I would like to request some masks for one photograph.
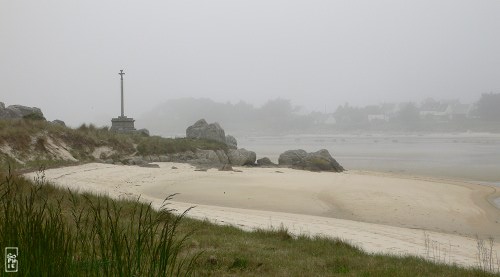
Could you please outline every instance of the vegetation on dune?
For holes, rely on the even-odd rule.
[[[282,226],[273,230],[258,230],[250,233],[230,226],[215,225],[209,222],[185,218],[184,214],[177,216],[164,207],[158,211],[153,209],[151,205],[129,200],[115,200],[86,193],[81,194],[52,186],[46,182],[42,170],[34,182],[8,174],[0,177],[0,247],[19,246],[19,270],[22,275],[63,276],[168,276],[186,275],[213,276],[429,276],[495,276],[483,270],[436,264],[421,258],[383,255],[368,255],[357,248],[340,240],[321,237],[295,236]],[[4,274],[4,263],[0,263],[0,274]]]
[[[227,145],[223,143],[217,141],[211,140],[197,139],[185,138],[177,138],[175,139],[159,137],[160,136],[154,136],[146,139],[142,139],[137,146],[137,150],[139,154],[144,155],[153,155],[151,154],[159,155],[170,154],[188,151],[194,152],[198,149],[207,150],[227,150]]]
[[[97,159],[93,155],[94,150],[100,147],[106,147],[112,150],[112,154],[104,155],[98,158],[119,161],[124,157],[136,154],[141,155],[161,155],[189,151],[194,152],[198,149],[215,150],[227,150],[227,145],[219,142],[201,139],[175,138],[164,138],[156,136],[148,137],[138,134],[127,134],[112,132],[106,127],[98,128],[91,124],[89,125],[84,124],[74,129],[41,120],[0,120],[0,147],[8,146],[15,155],[17,160],[0,151],[0,166],[5,169],[8,163],[18,168],[35,169],[42,165],[50,167],[72,163],[66,160],[47,155],[49,142],[56,143],[58,148],[63,148],[68,150],[72,156],[80,162],[89,162]],[[19,164],[20,159],[25,164]]]
[[[74,129],[44,121],[24,120],[0,120],[0,144],[7,143],[14,150],[20,152],[30,151],[33,144],[32,140],[35,139],[35,146],[40,144],[46,142],[47,138],[55,139],[59,139],[65,143],[67,147],[72,149],[74,154],[82,158],[90,158],[90,154],[96,147],[103,146],[108,146],[118,151],[129,153],[134,151],[133,143],[140,138],[112,132],[110,132],[107,127],[98,128],[91,124],[90,125],[82,124],[79,128]]]

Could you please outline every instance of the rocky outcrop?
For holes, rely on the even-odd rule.
[[[276,167],[277,165],[272,162],[269,158],[265,157],[257,160],[257,165],[263,167]]]
[[[289,150],[280,155],[279,160],[279,165],[285,166],[289,166],[293,168],[309,170],[314,171],[326,171],[341,172],[345,170],[330,154],[327,149],[322,149],[316,152],[308,153],[301,149],[297,150]]]
[[[222,163],[219,158],[215,151],[211,150],[197,150],[195,154],[196,154],[197,159],[195,161],[196,163],[211,164],[220,164]]]
[[[219,159],[220,163],[224,164],[228,164],[229,162],[228,156],[226,154],[223,150],[216,150],[215,152]]]
[[[224,129],[216,122],[208,124],[204,119],[200,119],[194,124],[186,129],[186,137],[189,138],[205,139],[217,141],[226,144],[230,148],[237,149],[237,141],[233,136],[227,135],[226,137]]]
[[[307,151],[300,149],[296,150],[290,150],[286,151],[279,156],[278,163],[280,165],[289,166],[293,166],[298,165],[303,162],[303,161],[307,155]]]
[[[57,125],[63,126],[66,127],[66,125],[64,121],[56,119],[57,120],[54,120],[50,123]]]
[[[228,150],[227,154],[229,161],[231,165],[241,166],[246,165],[255,165],[256,157],[256,153],[252,151],[249,151],[243,148],[241,149],[232,149]]]
[[[199,119],[194,125],[190,126],[186,129],[186,138],[193,138],[214,140],[219,142],[226,143],[226,137],[224,131],[218,123],[213,123],[209,124],[203,119]]]
[[[7,107],[6,108],[4,103],[0,102],[0,119],[18,119],[33,116],[37,118],[44,119],[42,111],[39,108],[35,107],[28,107],[20,105],[12,105]]]
[[[234,137],[230,135],[226,135],[225,142],[228,147],[232,148],[237,149],[237,141],[235,137],[234,139]]]

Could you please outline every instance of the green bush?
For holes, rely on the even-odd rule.
[[[30,120],[41,120],[45,121],[46,120],[45,118],[42,114],[38,113],[30,113],[32,114],[28,114],[24,116],[23,115],[23,119]]]
[[[141,139],[137,147],[138,153],[142,155],[150,155],[152,154],[161,155],[190,151],[194,152],[198,149],[207,150],[227,150],[227,145],[216,141],[200,139],[180,138],[173,139],[169,138],[164,138],[156,136],[152,136]]]

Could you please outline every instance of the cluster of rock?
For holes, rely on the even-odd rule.
[[[138,156],[117,162],[114,164],[123,164],[155,167],[149,163],[156,162],[173,162],[190,163],[203,168],[219,168],[222,170],[232,170],[232,166],[286,167],[290,167],[296,169],[315,171],[322,171],[341,172],[345,170],[330,154],[325,148],[318,151],[309,153],[302,149],[286,151],[279,156],[278,165],[273,163],[270,159],[266,157],[256,160],[256,156],[255,152],[244,149],[230,149],[226,151],[220,150],[198,150],[195,152],[189,151],[167,155],[158,155]],[[114,163],[113,160],[107,160],[106,163]]]
[[[192,125],[186,129],[186,137],[188,138],[205,139],[217,141],[225,144],[229,147],[235,149],[237,148],[237,141],[234,137],[229,135],[225,135],[225,131],[217,122],[208,124],[205,119],[200,119]]]
[[[322,149],[316,152],[307,153],[305,150],[299,149],[297,150],[290,150],[286,151],[280,155],[278,161],[280,166],[285,166],[300,169],[315,171],[326,171],[341,172],[345,170],[330,154],[327,149]]]
[[[188,151],[167,155],[152,155],[141,157],[135,157],[118,162],[124,164],[155,167],[149,163],[156,162],[177,162],[190,163],[202,168],[218,167],[221,170],[232,170],[232,166],[248,166],[275,167],[279,166],[314,171],[326,171],[341,172],[345,170],[330,154],[326,149],[322,149],[316,152],[308,153],[302,149],[286,151],[279,156],[279,165],[274,164],[269,158],[265,157],[257,160],[255,152],[246,150],[245,148],[237,149],[237,142],[235,138],[225,134],[225,132],[218,123],[212,123],[208,124],[204,119],[200,119],[186,130],[186,138],[205,139],[221,142],[228,146],[228,150],[206,150]],[[113,163],[112,159],[105,162]]]
[[[166,155],[159,155],[137,156],[130,158],[121,160],[116,162],[110,159],[104,161],[107,163],[115,163],[134,165],[141,165],[153,162],[174,162],[189,163],[201,166],[210,167],[220,167],[224,165],[240,166],[255,165],[256,157],[256,153],[245,149],[230,149],[226,151],[222,150],[197,150],[196,152],[188,151]]]

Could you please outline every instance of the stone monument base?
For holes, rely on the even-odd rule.
[[[134,124],[135,120],[133,118],[129,118],[125,116],[120,116],[116,118],[112,118],[112,125],[110,129],[111,131],[122,132],[135,132],[136,130],[134,126]]]

